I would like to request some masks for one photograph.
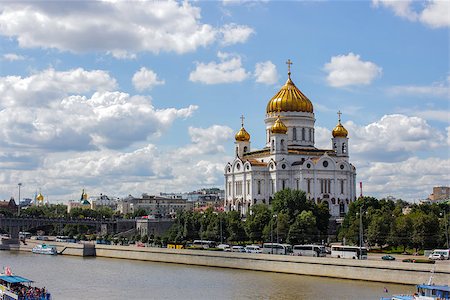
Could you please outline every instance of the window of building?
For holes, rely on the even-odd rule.
[[[296,189],[299,190],[299,179],[296,179]]]
[[[285,189],[286,187],[286,180],[282,180],[282,189]]]
[[[247,180],[247,194],[250,194],[250,180]]]
[[[302,139],[304,142],[305,138],[305,128],[302,128]]]
[[[293,139],[294,141],[297,140],[297,131],[295,127],[293,129]]]
[[[311,193],[311,179],[307,179],[307,193]]]
[[[271,180],[271,194],[273,194],[275,190],[274,184],[274,180]]]
[[[341,194],[344,194],[344,180],[341,180],[340,183]]]
[[[257,183],[257,187],[258,195],[262,194],[261,193],[261,180],[258,180]]]

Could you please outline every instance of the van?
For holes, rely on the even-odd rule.
[[[431,252],[431,254],[427,258],[435,260],[442,259],[448,260],[450,257],[450,249],[436,249]]]
[[[261,248],[257,245],[248,245],[245,247],[245,251],[248,253],[262,253],[262,252]]]
[[[246,252],[245,248],[242,246],[232,246],[231,251],[234,252]]]

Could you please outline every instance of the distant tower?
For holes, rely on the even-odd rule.
[[[39,206],[43,206],[44,204],[44,197],[40,191],[39,193],[36,197],[36,204]]]
[[[235,155],[238,157],[242,158],[245,153],[250,152],[250,134],[245,130],[244,125],[244,116],[241,116],[241,129],[236,133],[235,138]]]
[[[333,149],[335,152],[337,157],[343,157],[348,158],[348,140],[347,135],[348,137],[348,132],[341,123],[341,114],[342,114],[339,110],[338,115],[338,123],[332,132],[333,137],[332,140],[332,145]]]

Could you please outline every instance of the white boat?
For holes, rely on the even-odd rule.
[[[44,244],[39,244],[41,245],[35,245],[37,246],[33,247],[32,252],[38,254],[56,255],[57,254],[57,250],[56,246]]]
[[[5,271],[2,275],[0,272],[0,299],[3,300],[51,300],[51,295],[45,288],[41,288],[32,286],[33,281],[20,276],[14,275],[11,271],[9,267],[4,267]]]

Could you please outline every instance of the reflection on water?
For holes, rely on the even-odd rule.
[[[101,258],[85,258],[65,256],[51,256],[0,251],[0,266],[10,266],[15,273],[36,281],[37,286],[44,286],[49,289],[55,299],[217,299],[378,299],[387,293],[382,292],[386,287],[390,293],[405,293],[412,292],[414,287],[410,286],[335,279],[318,277],[217,268],[200,267],[183,265]]]

